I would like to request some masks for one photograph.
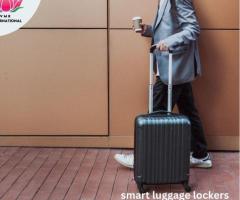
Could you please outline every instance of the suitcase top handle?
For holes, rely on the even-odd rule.
[[[167,52],[170,54],[176,54],[183,53],[187,51],[189,46],[187,45],[176,45],[178,46],[170,47],[168,51],[164,51]],[[150,53],[154,53],[154,52],[156,49],[157,48],[157,44],[155,44],[151,46],[150,49]]]
[[[157,46],[156,43],[154,46],[153,44],[150,48],[150,53],[153,53],[155,50]]]

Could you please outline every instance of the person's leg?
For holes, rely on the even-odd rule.
[[[207,143],[205,137],[203,128],[202,123],[199,116],[198,111],[195,105],[194,100],[193,94],[192,87],[191,83],[185,83],[181,95],[177,103],[178,107],[180,113],[185,115],[188,116],[191,122],[191,130],[192,134],[191,141],[191,148],[193,152],[193,157],[198,158],[203,158],[207,156]]]
[[[166,110],[167,108],[167,86],[162,82],[158,76],[156,77],[156,81],[153,88],[153,111]]]
[[[153,111],[155,111],[162,110],[167,111],[168,93],[168,86],[163,83],[159,77],[156,77],[156,81],[153,88]],[[174,107],[180,96],[182,89],[182,85],[175,85],[173,86],[172,97],[172,108]]]

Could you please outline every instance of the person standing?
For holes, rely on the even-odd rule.
[[[153,25],[142,24],[142,30],[141,35],[145,37],[152,37],[152,44],[156,44],[159,51],[155,51],[154,55],[156,80],[153,90],[153,111],[163,110],[167,110],[167,94],[168,72],[168,58],[169,57],[159,52],[169,50],[169,48],[176,49],[182,46],[188,48],[185,52],[174,56],[173,59],[173,108],[176,103],[181,114],[188,116],[191,122],[191,148],[190,163],[191,167],[210,168],[212,167],[212,162],[207,149],[207,145],[201,120],[200,119],[198,111],[195,105],[191,82],[201,75],[201,66],[198,45],[198,38],[200,34],[200,29],[195,12],[194,6],[192,0],[160,0],[158,6],[157,13]],[[133,154],[126,155],[124,154],[116,154],[114,157],[116,161],[125,166],[130,168],[134,168],[134,158]]]

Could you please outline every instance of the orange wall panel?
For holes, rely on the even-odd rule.
[[[135,16],[141,16],[143,19],[143,23],[151,24],[152,23],[157,10],[158,0],[150,0],[152,1],[146,0],[109,0],[110,8],[110,28],[131,28],[132,24],[132,23],[131,19]]]
[[[31,20],[25,27],[47,27],[51,28],[55,27],[72,28],[107,28],[107,0],[78,0],[80,1],[70,0],[66,1],[62,0],[42,0],[38,10],[34,16]]]
[[[196,96],[196,100],[204,125],[207,135],[228,136],[237,136],[238,134],[238,81],[238,48],[237,44],[238,38],[238,31],[202,31],[200,45],[203,68],[203,76],[194,83],[194,91]],[[149,65],[148,50],[151,41],[142,37],[129,30],[111,30],[110,33],[110,119],[110,131],[112,135],[133,135],[134,127],[134,119],[136,115],[147,111],[148,79],[148,69]]]
[[[21,30],[16,33],[0,38],[0,52],[1,56],[0,79],[0,89],[1,93],[0,104],[0,119],[1,123],[0,130],[0,135],[106,135],[108,131],[108,114],[107,73],[107,34],[105,30]]]
[[[202,28],[210,28],[219,29],[223,28],[227,29],[232,29],[239,28],[239,22],[238,18],[239,8],[239,0],[193,0],[196,8],[197,14],[201,27]],[[156,12],[158,0],[130,0],[132,1],[126,0],[110,0],[110,28],[131,28],[132,24],[131,20],[133,16],[142,16],[144,23],[151,24],[153,23]]]
[[[223,29],[235,29],[239,28],[239,16],[238,18],[239,10],[239,0],[194,0],[194,3],[199,21],[201,28]]]
[[[206,130],[209,135],[226,136],[235,136],[239,134],[239,113],[238,115],[239,107],[239,67],[238,69],[239,63],[238,58],[239,54],[238,45],[239,35],[238,37],[239,31],[234,31],[229,30],[225,31],[202,31],[200,39],[200,51],[202,59],[203,72],[203,76],[194,83],[196,101]]]
[[[143,38],[132,31],[128,30],[111,30],[110,33],[110,131],[111,135],[132,135],[133,133],[134,119],[137,114],[141,113],[145,113],[147,110],[148,67],[148,48],[150,44],[150,39]]]

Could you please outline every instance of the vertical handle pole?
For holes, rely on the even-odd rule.
[[[173,86],[172,79],[173,57],[173,51],[171,50],[169,50],[169,58],[168,75],[168,101],[167,110],[169,113],[172,112],[172,90]],[[156,45],[152,45],[150,49],[150,70],[149,85],[149,113],[152,113],[153,111],[153,79],[154,75],[153,64],[153,53],[156,48]]]
[[[153,54],[154,53],[150,52],[150,70],[149,68],[150,73],[148,74],[150,74],[149,81],[149,113],[152,113],[153,111],[153,78],[154,74],[153,69]]]
[[[169,79],[168,86],[168,107],[167,111],[170,112],[172,112],[172,86],[173,88],[172,81],[172,63],[173,65],[172,60],[172,56],[173,56],[172,52],[169,52],[169,60],[168,75],[168,81]]]

